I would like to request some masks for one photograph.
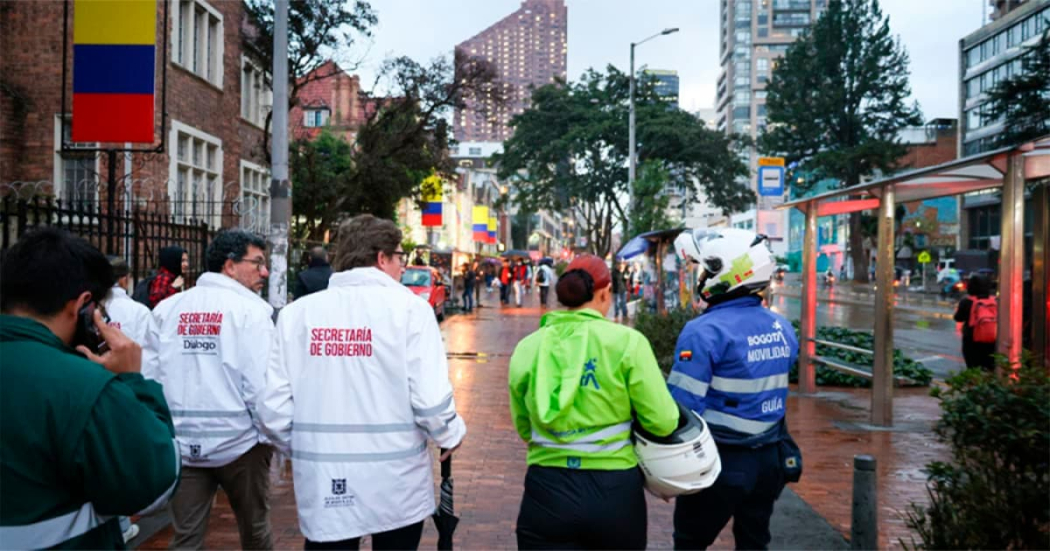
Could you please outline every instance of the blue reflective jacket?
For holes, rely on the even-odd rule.
[[[788,373],[798,354],[798,341],[789,321],[762,306],[760,296],[746,296],[709,307],[704,313],[686,325],[677,341],[674,364],[668,383],[672,396],[680,403],[700,414],[708,423],[715,439],[719,443],[746,446],[756,446],[779,441],[785,430],[782,423],[788,391]]]

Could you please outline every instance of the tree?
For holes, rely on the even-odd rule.
[[[902,45],[890,35],[889,18],[883,16],[877,0],[830,0],[826,10],[810,31],[793,43],[779,63],[767,88],[768,129],[759,139],[759,149],[765,153],[785,157],[787,163],[811,174],[802,187],[826,178],[837,179],[843,187],[854,186],[875,173],[892,171],[906,150],[899,137],[900,129],[921,124],[922,120],[918,104],[906,105],[910,90],[908,79],[908,56]],[[865,233],[860,212],[850,213],[850,246],[856,280],[868,281],[868,259],[863,248]],[[808,186],[795,191],[806,192]]]
[[[323,129],[321,133],[314,141],[303,140],[293,143],[290,148],[290,175],[295,183],[293,204],[296,222],[294,232],[297,238],[319,241],[324,238],[325,231],[331,228],[339,218],[338,199],[353,171],[353,155],[351,145]]]
[[[580,230],[592,252],[604,256],[611,248],[613,231],[616,226],[627,227],[627,179],[629,79],[627,75],[610,65],[604,73],[589,69],[577,83],[561,81],[533,90],[530,108],[511,120],[515,135],[504,143],[504,152],[496,156],[500,177],[513,180],[518,191],[514,199],[519,207],[531,212],[543,209],[572,213],[581,221]],[[753,194],[733,177],[747,175],[747,169],[733,151],[736,141],[705,128],[699,120],[660,101],[649,81],[638,87],[636,98],[640,160],[662,160],[674,181],[693,193],[699,188],[704,189],[715,204],[728,211],[753,202]]]
[[[645,161],[641,166],[634,186],[635,208],[630,212],[629,235],[635,235],[646,232],[671,228],[680,222],[667,214],[670,206],[670,196],[665,192],[672,177],[661,161],[655,160]]]
[[[997,137],[999,146],[1010,146],[1050,134],[1050,19],[1045,24],[1047,29],[1037,44],[1026,48],[1028,50],[1021,59],[1022,68],[1020,73],[998,83],[989,93],[988,110],[985,115],[993,120],[1004,120],[1003,130]]]
[[[288,25],[289,32],[288,45],[289,110],[298,103],[298,93],[308,83],[338,75],[341,70],[337,64],[333,64],[330,71],[316,71],[330,60],[333,52],[350,52],[358,35],[368,38],[379,19],[367,0],[293,0],[289,2]],[[245,0],[247,11],[255,26],[257,33],[246,33],[244,46],[256,55],[267,71],[273,66],[274,4],[273,0]],[[263,150],[268,161],[271,155],[269,144],[272,113],[268,113],[264,125]],[[344,59],[344,67],[355,68],[359,63]]]

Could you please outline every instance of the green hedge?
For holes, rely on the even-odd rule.
[[[662,370],[667,374],[673,366],[675,346],[679,335],[686,324],[696,316],[697,312],[690,307],[682,307],[668,311],[665,315],[642,312],[635,317],[634,325],[651,343],[657,360]],[[873,336],[871,332],[855,331],[838,327],[818,327],[817,338],[871,350],[873,346]],[[928,386],[932,378],[932,372],[914,360],[905,356],[901,350],[894,349],[894,374],[914,380],[919,386]],[[818,364],[816,372],[816,384],[824,386],[841,386],[870,387],[870,381],[833,370]],[[873,363],[873,356],[834,348],[823,345],[817,345],[817,354],[869,369]],[[792,365],[789,381],[797,383],[797,363]],[[798,335],[798,320],[792,322]]]

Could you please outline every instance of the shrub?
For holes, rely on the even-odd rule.
[[[930,394],[940,399],[943,415],[935,429],[938,439],[951,446],[951,462],[934,462],[927,465],[929,506],[912,505],[905,517],[906,524],[918,533],[921,543],[911,542],[912,547],[928,549],[1050,549],[1050,386],[1050,379],[1044,369],[1027,354],[1015,376],[1001,378],[980,370],[967,370],[947,380],[947,390],[933,389]]]
[[[674,353],[678,337],[685,325],[697,316],[697,311],[687,306],[671,309],[664,315],[648,312],[639,312],[634,319],[634,328],[641,332],[650,342],[659,365],[665,374],[670,372],[674,362]]]
[[[840,327],[817,327],[817,339],[829,341],[869,350],[874,349],[874,338],[872,332],[858,331]],[[905,356],[900,349],[894,349],[894,375],[911,379],[916,386],[928,386],[932,379],[932,372],[920,363]],[[870,387],[871,381],[841,372],[819,364],[816,368],[815,379],[817,385],[828,386]],[[850,351],[825,345],[817,344],[815,354],[872,370],[874,363],[874,355]],[[792,367],[788,377],[791,382],[797,382],[798,374],[797,361]],[[797,334],[799,333],[799,320],[793,320],[792,324]]]

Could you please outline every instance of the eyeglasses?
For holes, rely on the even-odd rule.
[[[404,251],[394,251],[389,255],[392,256],[397,256],[402,264],[404,264],[405,260],[405,255],[409,254],[408,253]]]
[[[262,257],[258,258],[252,259],[246,259],[242,258],[236,262],[245,262],[250,263],[255,265],[256,269],[260,271],[264,268],[266,263],[266,259]]]

